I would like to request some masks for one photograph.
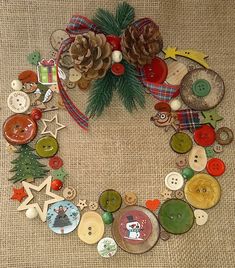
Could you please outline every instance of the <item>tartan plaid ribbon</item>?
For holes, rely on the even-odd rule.
[[[200,126],[200,122],[199,113],[190,109],[183,109],[185,110],[180,110],[176,112],[178,121],[179,121],[179,129],[182,130],[193,130],[199,127]]]
[[[147,25],[148,24],[154,24],[155,27],[159,28],[159,26],[154,22],[150,19],[148,18],[142,18],[140,19],[135,21],[132,25],[136,27],[140,33],[142,33],[143,27]]]
[[[61,55],[63,52],[65,47],[66,47],[73,42],[74,42],[74,37],[70,37],[62,42],[61,46],[57,55],[56,62],[56,68],[57,82],[60,94],[64,104],[69,113],[73,118],[78,125],[85,130],[88,130],[88,117],[83,114],[76,106],[70,98],[66,92],[63,86],[59,76],[58,71],[59,62]]]

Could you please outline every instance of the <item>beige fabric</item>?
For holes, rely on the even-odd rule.
[[[15,267],[29,268],[58,267],[167,267],[230,268],[235,266],[235,241],[234,237],[235,217],[234,143],[226,147],[221,156],[227,167],[226,174],[219,178],[223,193],[221,201],[217,207],[209,210],[209,220],[205,226],[194,226],[192,230],[185,235],[172,237],[168,242],[159,241],[154,249],[144,255],[130,255],[120,249],[115,257],[107,260],[102,258],[97,254],[96,245],[90,246],[80,241],[75,232],[65,236],[55,234],[38,219],[30,222],[22,212],[17,212],[17,202],[9,200],[12,192],[12,184],[6,180],[11,176],[8,172],[13,155],[5,154],[5,140],[1,137],[0,230],[0,267],[6,268]],[[59,111],[60,122],[69,126],[59,133],[60,152],[69,175],[66,184],[77,188],[79,194],[75,201],[79,198],[96,201],[101,191],[108,188],[114,188],[123,194],[127,189],[138,193],[139,204],[143,205],[146,199],[159,198],[161,190],[164,186],[164,177],[168,172],[176,170],[174,160],[176,155],[170,148],[168,143],[173,130],[165,134],[163,130],[155,127],[148,121],[154,113],[153,105],[155,102],[151,97],[147,97],[146,110],[140,110],[132,115],[128,114],[120,103],[116,96],[110,107],[99,120],[90,122],[90,129],[87,134],[79,128],[65,111]],[[204,51],[210,56],[208,60],[209,65],[223,77],[226,87],[226,95],[218,110],[225,119],[219,124],[233,128],[235,115],[234,103],[235,65],[235,4],[234,0],[220,1],[216,0],[144,1],[133,0],[129,2],[136,8],[136,18],[147,16],[157,21],[160,25],[165,45],[174,45],[180,48],[193,48]],[[53,30],[65,27],[71,15],[75,12],[88,16],[92,15],[96,8],[101,7],[113,9],[117,1],[103,0],[98,1],[84,0],[79,1],[51,0],[30,1],[22,0],[1,0],[0,26],[1,30],[0,80],[1,124],[11,113],[7,106],[6,99],[11,90],[10,83],[20,71],[31,68],[25,56],[34,50],[39,50],[44,57],[48,57],[50,49],[49,38]],[[87,93],[82,93],[77,90],[70,90],[73,97],[80,108],[84,110]],[[106,234],[110,236],[110,227],[106,227]],[[49,113],[44,116],[49,119],[54,113]],[[191,61],[185,61],[188,65]]]

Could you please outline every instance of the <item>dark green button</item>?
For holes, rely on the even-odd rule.
[[[106,212],[108,211],[104,212],[102,215],[102,218],[104,223],[107,224],[107,225],[112,223],[114,218],[113,219],[113,214],[110,212]]]
[[[191,150],[193,143],[191,138],[190,137],[190,136],[183,132],[177,132],[171,137],[170,144],[171,147],[175,152],[183,154],[186,153]]]
[[[114,212],[116,211],[121,207],[122,201],[121,195],[116,191],[114,190],[107,190],[103,192],[102,192],[99,198],[99,204],[102,210],[110,212]]]
[[[182,175],[184,179],[188,180],[194,176],[194,170],[192,168],[188,167],[184,168],[182,171]]]
[[[195,95],[199,97],[204,97],[208,95],[211,89],[210,83],[206,80],[202,79],[199,79],[195,81],[192,86],[192,90]]]
[[[35,148],[38,155],[44,158],[52,157],[53,156],[57,153],[59,146],[57,141],[54,137],[50,136],[45,136],[41,138],[36,142]]]
[[[175,234],[182,234],[190,230],[193,225],[194,221],[194,216],[193,211],[189,204],[182,200],[176,199],[170,199],[163,203],[159,211],[159,220],[161,225],[167,232]]]

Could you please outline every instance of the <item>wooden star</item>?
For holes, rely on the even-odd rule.
[[[24,180],[22,183],[26,192],[28,195],[28,196],[21,204],[18,208],[17,210],[20,211],[25,210],[29,208],[35,208],[39,214],[40,217],[43,222],[47,221],[46,220],[47,213],[48,207],[51,204],[64,200],[64,198],[59,196],[55,194],[50,191],[51,187],[51,181],[52,177],[50,175],[48,178],[43,181],[41,185],[37,186],[26,182]],[[44,202],[43,209],[41,209],[38,203],[33,203],[29,204],[29,203],[33,198],[34,197],[31,191],[31,189],[36,190],[34,191],[40,192],[45,186],[46,188],[46,195],[47,195],[53,198],[48,200],[47,200]]]
[[[20,202],[26,197],[28,196],[26,192],[25,191],[24,187],[18,189],[17,188],[13,188],[13,196],[12,194],[11,199],[16,200],[18,200]]]
[[[84,200],[79,200],[78,205],[77,203],[77,207],[79,207],[82,211],[86,206],[87,208],[87,203],[86,202],[88,201]]]
[[[58,122],[58,115],[56,114],[53,118],[49,120],[50,119],[42,119],[43,125],[44,125],[44,129],[42,130],[41,134],[50,134],[55,138],[57,138],[58,131],[66,127],[66,126],[61,124],[61,123]],[[52,123],[54,120],[57,126],[58,126],[55,130],[55,132],[50,131],[52,130],[47,130],[48,128],[48,123]]]

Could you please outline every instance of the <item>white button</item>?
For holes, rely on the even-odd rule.
[[[112,58],[113,62],[118,63],[122,61],[122,53],[120,51],[116,50],[115,49],[112,53]]]
[[[207,160],[206,152],[204,148],[205,147],[199,146],[194,146],[190,152],[189,155],[189,166],[195,171],[201,171],[206,168]]]
[[[18,91],[22,89],[23,87],[23,85],[21,81],[19,80],[13,80],[11,83],[11,88],[14,90]]]
[[[100,255],[105,258],[107,258],[111,257],[115,255],[117,251],[117,245],[113,238],[108,237],[104,237],[106,238],[101,239],[98,244],[97,246],[97,250]]]
[[[10,110],[16,113],[23,113],[29,109],[30,105],[30,100],[29,96],[25,93],[21,91],[16,91],[14,92],[13,92],[8,96],[7,103]]]
[[[182,105],[181,101],[177,99],[173,99],[170,103],[170,106],[172,111],[176,111],[180,109]]]
[[[194,215],[196,219],[196,224],[199,225],[204,225],[207,221],[208,219],[208,215],[205,211],[200,209],[196,209],[195,211],[194,209]]]
[[[166,175],[165,180],[165,184],[167,188],[174,191],[174,190],[178,190],[182,188],[184,183],[184,180],[181,174],[177,172],[170,172],[170,173]]]

